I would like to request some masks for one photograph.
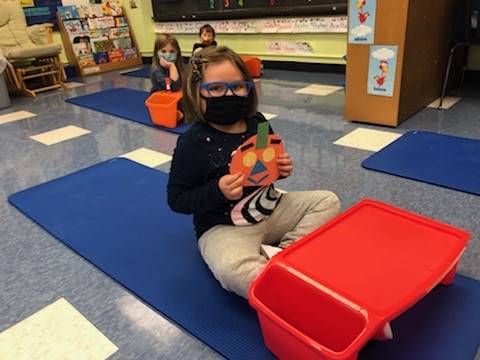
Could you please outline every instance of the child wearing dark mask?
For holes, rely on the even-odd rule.
[[[217,46],[217,42],[215,40],[215,32],[214,28],[210,25],[206,24],[201,27],[199,31],[200,43],[194,43],[192,51],[192,55],[196,54],[199,51],[207,47],[215,47]]]
[[[172,162],[168,186],[168,203],[174,211],[193,215],[201,255],[214,275],[224,288],[246,298],[251,284],[268,262],[260,251],[262,244],[273,245],[284,248],[325,223],[339,212],[340,206],[336,195],[328,191],[313,191],[281,193],[273,186],[242,187],[243,175],[239,173],[229,174],[229,167],[232,154],[250,137],[256,134],[258,123],[268,122],[263,115],[257,111],[257,95],[249,72],[239,55],[225,47],[207,48],[191,58],[191,63],[186,72],[184,87],[184,109],[187,118],[194,122],[191,128],[179,137]],[[292,160],[286,152],[275,156],[280,176],[284,178],[290,176],[293,169]]]
[[[178,43],[174,36],[166,34],[159,34],[156,39],[154,49],[150,77],[152,84],[151,92],[167,90],[168,91],[178,91],[181,87],[181,73],[183,69],[183,65],[181,55],[181,51]]]

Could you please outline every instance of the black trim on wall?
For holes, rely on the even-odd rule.
[[[265,70],[266,69],[289,70],[293,71],[316,72],[345,74],[345,65],[341,64],[333,64],[313,63],[309,63],[286,61],[288,62],[280,61],[262,61]]]
[[[281,61],[266,61],[262,61],[264,69],[268,69],[287,70],[294,71],[315,72],[330,73],[345,74],[345,65],[341,64],[330,64],[312,63],[308,63],[288,61],[287,62]],[[152,57],[142,56],[143,64],[152,64]],[[185,63],[189,62],[188,61],[189,57],[183,57]]]

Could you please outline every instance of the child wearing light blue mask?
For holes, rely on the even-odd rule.
[[[166,91],[179,91],[181,87],[181,74],[183,67],[180,48],[176,38],[168,34],[161,34],[156,37],[150,77],[152,84],[151,92],[168,90]]]

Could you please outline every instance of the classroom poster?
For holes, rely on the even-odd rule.
[[[392,97],[395,83],[396,64],[397,60],[398,46],[370,46],[370,54],[368,78],[368,94]]]
[[[375,25],[376,5],[376,0],[349,0],[349,17],[348,15],[349,23],[349,44],[373,44],[374,42]]]
[[[33,7],[35,6],[34,1],[35,0],[20,0],[20,3],[23,8],[28,7]]]
[[[267,52],[276,54],[289,55],[310,55],[314,52],[313,48],[309,42],[305,41],[269,41],[265,43]]]
[[[28,26],[36,24],[50,23],[54,25],[55,30],[57,25],[56,16],[57,6],[62,5],[61,0],[36,0],[32,1],[35,5],[32,7],[25,7],[23,8]],[[26,5],[26,4],[30,3],[26,0],[22,0],[22,3]]]

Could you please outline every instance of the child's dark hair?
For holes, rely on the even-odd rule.
[[[225,61],[229,61],[239,69],[243,76],[244,80],[253,82],[252,78],[245,64],[239,55],[224,45],[216,48],[210,47],[204,49],[191,57],[189,66],[187,67],[183,81],[184,85],[183,102],[186,121],[190,122],[195,121],[205,122],[201,108],[200,84],[202,83],[203,72],[205,68],[212,64],[217,64]],[[253,85],[249,96],[249,105],[250,111],[248,116],[252,117],[256,114],[258,105],[258,98],[255,87]]]
[[[183,64],[182,60],[181,51],[178,42],[175,37],[169,34],[158,34],[155,41],[153,57],[153,63],[160,65],[160,60],[158,56],[158,51],[169,44],[176,50],[177,54],[177,59],[175,62],[178,71],[181,75],[183,68]]]
[[[204,32],[211,33],[214,39],[215,37],[215,31],[213,27],[209,24],[206,24],[201,27],[200,26],[199,32],[199,36],[201,36]]]

